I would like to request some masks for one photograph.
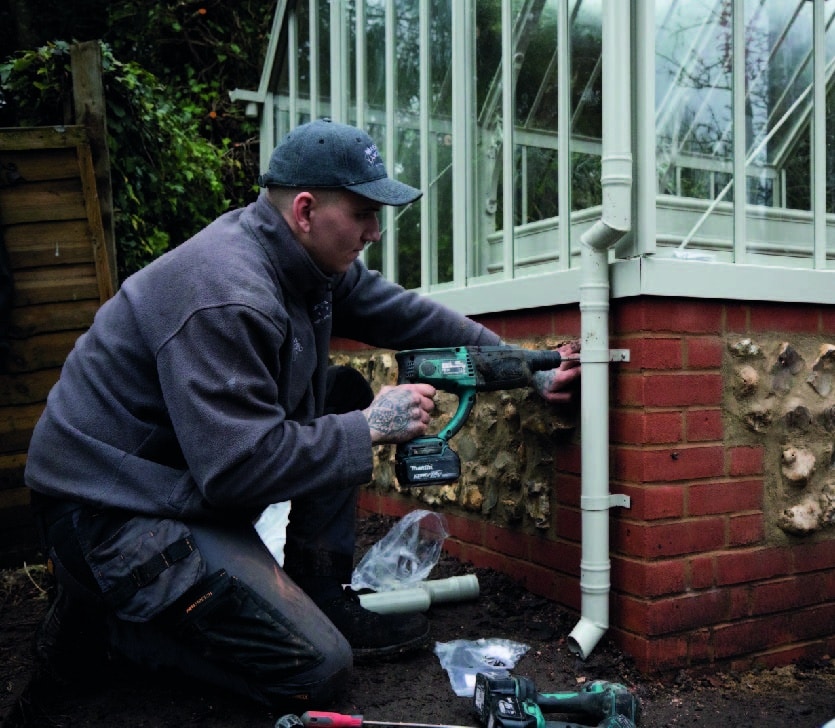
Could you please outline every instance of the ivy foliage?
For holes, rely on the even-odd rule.
[[[103,81],[107,90],[107,120],[114,208],[114,221],[120,278],[130,274],[172,246],[186,239],[227,207],[222,181],[223,150],[199,134],[199,123],[192,110],[173,103],[156,77],[135,63],[117,61],[108,46],[102,45]],[[37,49],[23,52],[0,66],[0,78],[5,96],[15,103],[20,125],[31,126],[54,124],[66,105],[71,103],[70,48],[66,42],[54,42]]]
[[[69,51],[72,43],[94,39],[101,45],[114,203],[114,218],[119,273],[121,280],[169,248],[179,244],[225,210],[247,204],[257,193],[258,153],[257,122],[247,118],[228,96],[231,89],[257,87],[275,4],[252,0],[230,3],[219,0],[80,0],[69,4],[60,0],[40,0],[36,23],[15,35],[7,26],[0,35],[8,49],[20,48],[0,61],[0,127],[72,124],[72,86]],[[20,46],[23,37],[37,40],[37,47]]]

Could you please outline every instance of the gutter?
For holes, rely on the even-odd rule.
[[[581,617],[567,639],[569,650],[584,659],[591,653],[609,626],[610,561],[609,556],[609,509],[614,506],[630,507],[629,497],[609,494],[609,364],[612,359],[609,348],[609,311],[610,307],[609,250],[632,229],[632,200],[630,2],[607,2],[602,4],[603,92],[602,159],[601,163],[602,217],[580,237],[582,259],[580,293],[581,329],[581,452],[582,483],[581,498],[582,549],[580,569]]]

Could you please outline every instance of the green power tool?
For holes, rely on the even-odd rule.
[[[397,446],[395,458],[395,474],[400,484],[405,487],[437,485],[457,481],[461,473],[459,456],[449,445],[449,441],[462,427],[472,410],[477,392],[510,389],[530,386],[534,372],[556,368],[560,365],[563,356],[556,350],[531,350],[508,346],[463,346],[459,347],[406,350],[398,352],[395,356],[398,366],[398,383],[424,383],[433,385],[436,389],[452,393],[458,397],[458,407],[451,420],[437,435],[421,437]]]
[[[473,698],[473,708],[481,723],[490,728],[574,728],[578,724],[545,720],[543,713],[553,713],[591,718],[599,728],[632,728],[640,722],[640,700],[622,684],[599,680],[588,682],[580,691],[548,694],[536,692],[533,681],[528,678],[515,676],[504,678],[489,677],[482,673],[477,673]]]

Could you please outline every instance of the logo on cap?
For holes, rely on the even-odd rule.
[[[375,166],[382,163],[376,144],[371,144],[370,146],[366,147],[365,152],[366,161],[368,162],[369,166]]]

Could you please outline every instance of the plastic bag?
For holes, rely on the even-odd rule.
[[[406,515],[379,541],[372,546],[357,565],[352,573],[351,586],[355,591],[369,589],[379,592],[405,588],[425,580],[438,561],[444,539],[448,536],[445,518],[440,514],[425,510],[415,510]]]
[[[529,649],[528,645],[498,638],[483,639],[473,641],[459,640],[444,643],[438,642],[435,646],[435,653],[439,658],[442,668],[448,673],[452,689],[459,697],[472,697],[475,689],[475,675],[480,672],[490,677],[501,678],[508,677],[515,664]]]

